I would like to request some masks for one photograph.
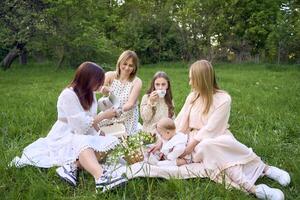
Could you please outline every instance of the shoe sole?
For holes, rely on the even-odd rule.
[[[74,182],[70,179],[74,179],[68,175],[65,171],[67,171],[62,167],[61,167],[57,169],[56,168],[56,172],[62,180],[70,184],[71,186],[76,187],[76,182]]]
[[[105,186],[104,185],[102,191],[103,193],[105,192],[114,189],[112,188],[116,188],[124,185],[128,182],[127,179],[122,178],[122,179],[116,181],[112,183]]]

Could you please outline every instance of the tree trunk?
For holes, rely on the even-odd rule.
[[[280,65],[281,49],[281,43],[280,41],[278,45],[277,58],[277,65]]]
[[[19,63],[23,65],[27,64],[27,54],[28,56],[26,48],[23,48],[21,52],[20,51],[19,59]]]
[[[60,69],[63,63],[65,58],[65,54],[64,47],[62,47],[61,52],[61,57],[60,58],[57,66],[57,70]]]
[[[17,58],[19,54],[19,50],[15,47],[14,48],[9,51],[9,52],[2,61],[1,63],[1,67],[5,70],[9,69],[13,61]]]
[[[23,51],[26,44],[27,43],[20,43],[16,42],[15,44],[16,44],[9,52],[6,56],[2,61],[0,66],[5,70],[9,69],[12,63],[12,62],[21,54],[19,53]]]

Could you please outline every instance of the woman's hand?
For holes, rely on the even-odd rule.
[[[186,147],[185,151],[184,152],[180,157],[181,158],[185,157],[187,155],[191,154],[193,151],[195,147],[195,146],[200,142],[194,139],[192,139],[191,142],[190,141]]]
[[[105,119],[111,119],[117,116],[117,114],[118,114],[116,109],[115,108],[111,108],[99,114],[100,115],[102,115],[102,118]]]
[[[154,91],[150,93],[149,98],[150,104],[154,104],[158,99],[159,97],[157,93],[157,91]]]
[[[99,136],[105,136],[105,132],[101,131],[99,131]]]
[[[102,86],[100,90],[100,94],[101,93],[104,95],[109,95],[110,91],[111,93],[110,87],[106,86]]]
[[[109,109],[105,111],[100,113],[94,117],[93,125],[92,126],[96,129],[94,130],[99,131],[98,123],[105,119],[111,119],[117,116],[117,112],[116,109],[112,108]]]

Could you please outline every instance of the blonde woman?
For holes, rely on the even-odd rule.
[[[136,76],[138,68],[139,62],[138,57],[135,52],[130,50],[125,50],[120,56],[117,62],[116,71],[110,71],[105,74],[105,79],[104,86],[101,92],[104,94],[112,93],[119,98],[121,110],[122,115],[118,117],[117,121],[120,120],[124,123],[126,130],[127,134],[132,135],[130,134],[135,134],[138,130],[138,121],[139,117],[138,106],[138,97],[140,93],[142,87],[142,83],[141,79]],[[109,121],[105,123],[110,123]]]
[[[168,76],[165,72],[159,71],[153,76],[150,87],[146,93],[142,98],[140,109],[141,117],[143,121],[143,131],[151,133],[155,133],[155,125],[160,119],[165,117],[174,118],[174,108],[170,80]]]
[[[176,120],[177,131],[183,132],[189,134],[189,142],[181,158],[191,153],[193,162],[202,163],[208,177],[218,182],[224,181],[228,184],[254,194],[260,199],[284,199],[284,194],[280,189],[271,188],[264,184],[255,185],[256,180],[260,177],[264,175],[276,181],[285,186],[290,183],[290,175],[285,171],[275,167],[266,165],[252,150],[252,149],[237,141],[230,131],[228,122],[230,113],[231,99],[230,95],[218,87],[212,65],[207,60],[201,60],[191,64],[189,75],[192,92],[188,96],[183,107],[177,117]],[[185,162],[182,158],[180,161]]]

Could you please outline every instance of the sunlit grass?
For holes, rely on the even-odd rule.
[[[130,181],[127,186],[104,194],[95,194],[93,178],[85,172],[80,172],[80,181],[77,188],[70,187],[58,178],[54,168],[48,170],[29,167],[20,169],[8,168],[7,165],[15,155],[20,155],[23,148],[35,140],[46,135],[57,118],[56,105],[57,98],[62,89],[67,85],[73,76],[74,70],[70,69],[56,70],[55,66],[36,64],[23,67],[15,66],[6,72],[0,71],[0,156],[0,187],[1,199],[133,199],[251,199],[255,198],[235,189],[227,190],[222,185],[213,183],[207,179],[175,180],[166,181],[162,179],[146,178],[141,178]],[[230,124],[230,129],[238,140],[250,147],[269,164],[281,167],[289,171],[292,177],[292,182],[289,187],[283,188],[278,184],[266,178],[260,179],[259,183],[263,182],[273,187],[277,187],[283,190],[287,199],[297,199],[300,192],[300,145],[300,66],[255,65],[251,64],[240,65],[218,64],[216,70],[219,86],[229,92],[232,98],[232,106]],[[162,63],[160,64],[142,66],[139,72],[139,76],[143,81],[143,90],[141,96],[149,86],[151,78],[157,70],[162,70],[168,73],[171,78],[176,114],[180,110],[190,89],[188,85],[188,65],[184,63]]]

